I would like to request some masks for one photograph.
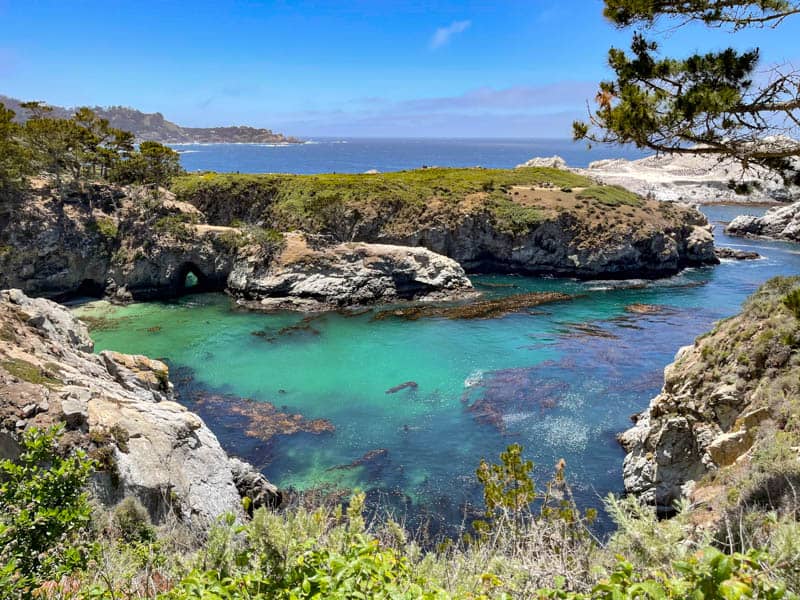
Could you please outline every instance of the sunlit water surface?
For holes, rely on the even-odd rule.
[[[481,498],[473,472],[481,457],[494,458],[511,442],[520,442],[537,465],[538,478],[548,477],[556,460],[563,457],[578,500],[583,506],[598,506],[603,495],[622,491],[621,466],[624,453],[614,438],[661,388],[663,370],[677,351],[719,319],[737,313],[744,299],[770,276],[800,274],[800,247],[791,244],[726,238],[720,224],[743,212],[760,213],[764,209],[716,206],[703,209],[717,228],[717,244],[758,251],[765,259],[687,270],[672,278],[653,281],[581,281],[510,276],[479,276],[473,282],[489,295],[536,291],[559,291],[577,295],[574,300],[488,320],[374,320],[374,311],[354,316],[322,314],[300,329],[280,330],[301,322],[303,315],[287,313],[268,315],[236,311],[227,296],[216,294],[186,296],[175,302],[134,304],[126,307],[83,306],[77,312],[116,320],[115,327],[94,332],[97,351],[109,349],[167,359],[183,403],[201,413],[228,451],[255,463],[276,485],[307,489],[323,485],[364,489],[413,518],[425,515],[446,524],[458,523]],[[237,397],[272,403],[281,411],[330,421],[336,431],[275,436],[266,441],[252,435],[259,426],[231,407],[242,406]],[[639,314],[625,309],[634,303],[661,306],[654,314]],[[394,393],[386,391],[409,380],[417,384]],[[209,395],[230,395],[228,400],[207,401]],[[370,452],[371,459],[351,465]]]

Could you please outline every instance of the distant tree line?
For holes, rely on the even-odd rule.
[[[40,102],[27,102],[20,105],[28,113],[24,125],[15,121],[15,112],[0,104],[0,194],[6,194],[23,189],[29,175],[46,174],[52,176],[57,186],[72,182],[106,181],[123,184],[167,185],[174,176],[182,172],[178,153],[161,143],[149,141],[136,145],[134,135],[130,132],[111,127],[108,120],[100,117],[88,107],[79,107],[71,118],[54,118],[50,107]]]

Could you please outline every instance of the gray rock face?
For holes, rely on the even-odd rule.
[[[744,236],[765,237],[800,242],[800,201],[787,206],[773,208],[760,217],[745,215],[736,217],[726,228],[726,234]]]
[[[129,494],[138,497],[157,521],[170,512],[205,525],[226,511],[241,514],[241,498],[237,486],[244,477],[252,481],[246,490],[257,490],[264,505],[270,493],[278,493],[264,480],[258,488],[259,474],[240,461],[231,461],[203,420],[174,401],[166,365],[150,358],[105,351],[99,355],[91,354],[92,344],[85,326],[66,309],[48,300],[28,298],[18,290],[0,291],[0,328],[5,334],[0,340],[0,397],[4,398],[0,423],[0,455],[13,459],[20,430],[32,426],[45,427],[61,421],[67,427],[66,444],[85,448],[93,455],[106,457],[94,485],[95,494],[106,503],[115,503]]]
[[[316,305],[334,307],[353,306],[412,299],[451,299],[473,292],[471,284],[458,262],[423,248],[351,242],[338,244],[319,236],[292,233],[284,235],[284,247],[278,255],[264,262],[258,255],[238,259],[228,280],[228,289],[234,294],[245,298],[262,300],[264,306],[278,305],[308,309]]]
[[[623,466],[623,477],[626,490],[639,496],[649,503],[669,508],[679,498],[686,497],[705,474],[738,464],[760,439],[769,440],[774,434],[775,423],[763,434],[760,428],[765,421],[778,420],[788,398],[796,398],[800,369],[800,355],[793,341],[800,330],[800,322],[784,302],[786,295],[800,286],[798,278],[776,278],[763,286],[746,304],[743,313],[718,323],[713,331],[698,338],[694,345],[684,347],[676,354],[675,361],[665,369],[663,390],[637,418],[634,426],[618,437],[627,453]]]
[[[553,168],[565,170],[568,168],[567,163],[563,158],[557,155],[554,155],[549,157],[535,157],[517,166],[516,168],[536,167]]]
[[[193,206],[175,201],[173,195],[163,189],[155,199],[147,189],[132,187],[122,188],[97,184],[73,196],[55,194],[44,189],[35,191],[11,210],[12,217],[0,229],[0,288],[19,288],[32,295],[56,298],[72,294],[95,296],[107,295],[120,301],[177,295],[183,291],[186,276],[190,271],[198,277],[201,289],[223,289],[237,251],[220,235],[231,228],[202,228],[203,215]]]
[[[762,258],[762,256],[755,252],[750,251],[746,251],[725,247],[715,247],[715,253],[718,259],[741,260],[757,260]]]
[[[673,274],[683,267],[717,263],[711,230],[702,214],[687,207],[679,207],[686,215],[680,221],[656,231],[630,227],[612,236],[598,236],[583,224],[565,215],[546,222],[527,233],[515,235],[497,230],[491,222],[478,216],[467,216],[453,229],[430,228],[402,237],[389,237],[385,241],[399,245],[421,246],[454,259],[468,271],[491,271],[574,276],[587,278],[642,275],[655,276]]]

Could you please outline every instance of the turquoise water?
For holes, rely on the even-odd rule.
[[[473,474],[480,457],[494,458],[511,442],[523,443],[541,479],[548,477],[556,460],[563,457],[580,503],[595,506],[607,492],[622,492],[621,463],[624,455],[614,436],[630,425],[629,416],[644,409],[661,387],[663,369],[676,352],[719,319],[736,313],[744,299],[769,277],[800,273],[800,247],[790,244],[729,239],[717,231],[718,244],[758,250],[764,260],[724,263],[718,267],[688,270],[672,278],[655,281],[580,281],[507,276],[478,276],[473,281],[489,295],[555,290],[577,295],[576,299],[490,320],[374,320],[372,311],[352,316],[330,313],[307,320],[296,314],[256,314],[234,310],[228,297],[216,294],[188,296],[176,302],[81,308],[77,311],[119,320],[118,327],[94,332],[97,351],[107,348],[168,359],[182,402],[200,413],[230,452],[253,462],[276,484],[304,489],[321,485],[367,489],[410,515],[428,515],[447,523],[457,523],[474,508],[480,494]],[[261,426],[237,410],[241,398],[271,402],[281,411],[329,421],[336,431],[275,436],[267,441],[246,433]],[[721,223],[744,211],[734,207],[706,207],[710,220]],[[639,314],[625,309],[633,303],[659,306],[653,314]],[[350,468],[334,468],[352,463],[372,451],[374,458]],[[390,395],[386,390],[410,380],[417,383]],[[210,395],[231,396],[215,402],[203,401]]]

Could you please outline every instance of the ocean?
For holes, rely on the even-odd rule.
[[[566,139],[410,139],[321,138],[293,145],[245,144],[182,144],[173,146],[180,154],[183,167],[188,171],[206,171],[256,173],[271,172],[307,174],[318,173],[360,173],[372,170],[383,172],[416,169],[424,166],[512,168],[534,157],[558,155],[565,159],[570,166],[585,167],[592,161],[611,158],[641,158],[647,154],[633,148],[599,146],[589,149],[585,143],[576,143]]]

